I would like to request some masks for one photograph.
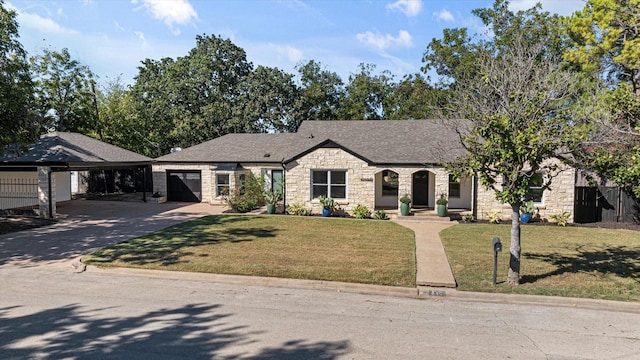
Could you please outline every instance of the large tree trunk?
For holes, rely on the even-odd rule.
[[[512,205],[512,222],[510,244],[510,254],[509,269],[507,279],[507,285],[519,286],[521,253],[520,236],[520,230],[519,205]]]

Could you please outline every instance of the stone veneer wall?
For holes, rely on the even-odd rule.
[[[287,165],[287,171],[285,175],[286,183],[286,200],[287,206],[296,203],[301,204],[315,213],[321,213],[321,207],[318,202],[311,199],[311,170],[347,170],[347,200],[337,202],[343,210],[350,212],[359,204],[363,205],[370,209],[375,209],[375,174],[385,170],[391,170],[398,173],[399,186],[398,197],[408,194],[411,198],[412,188],[412,174],[418,171],[427,170],[435,174],[435,194],[444,193],[448,195],[448,174],[443,168],[435,167],[392,167],[384,166],[380,167],[370,166],[364,161],[339,148],[320,148],[306,155]]]
[[[574,210],[575,186],[575,169],[565,166],[563,171],[560,172],[552,181],[550,189],[544,191],[542,204],[536,206],[538,209],[541,220],[549,220],[549,215],[558,214],[567,210],[571,215],[569,222],[573,222]],[[490,212],[497,211],[500,215],[501,219],[507,221],[511,221],[511,207],[507,204],[502,204],[496,200],[495,193],[491,190],[486,190],[483,186],[479,185],[477,198],[478,210],[477,218],[486,220]]]
[[[245,174],[252,172],[255,176],[260,177],[262,168],[282,169],[279,163],[273,164],[242,164],[242,169],[236,171],[212,169],[213,164],[154,164],[152,167],[153,176],[154,192],[158,192],[163,196],[167,196],[167,170],[200,170],[201,174],[202,202],[206,202],[212,204],[226,204],[226,199],[216,196],[216,174],[229,174],[230,189],[235,189],[239,184],[241,174]]]

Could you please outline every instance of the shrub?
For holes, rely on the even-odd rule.
[[[312,211],[308,209],[306,209],[303,205],[298,203],[290,204],[287,208],[287,212],[292,215],[301,216],[310,216],[312,215]]]
[[[436,199],[436,204],[439,205],[447,205],[448,203],[448,201],[445,194],[443,192],[437,200]]]
[[[371,217],[371,212],[366,206],[359,204],[354,208],[353,212],[356,219],[367,219]]]
[[[465,214],[463,217],[463,221],[466,223],[470,223],[474,221],[474,219],[473,214]]]
[[[485,215],[488,219],[489,223],[495,224],[499,224],[501,222],[500,213],[499,211],[493,211],[490,213],[489,214],[485,213]]]
[[[548,217],[559,226],[563,226],[564,227],[566,226],[571,215],[568,211],[564,211],[558,214],[553,214]]]
[[[324,209],[330,209],[331,211],[335,210],[335,209],[337,205],[334,199],[330,197],[320,196],[319,195],[318,200]]]
[[[378,210],[374,213],[373,217],[374,219],[381,220],[388,220],[389,218],[384,210]]]
[[[251,173],[246,175],[245,180],[240,187],[231,191],[227,198],[227,205],[235,212],[245,213],[254,210],[265,202],[263,191],[264,184],[262,178],[257,177]]]
[[[409,204],[411,203],[411,200],[409,196],[407,195],[409,194],[406,194],[403,196],[398,200],[402,203]]]

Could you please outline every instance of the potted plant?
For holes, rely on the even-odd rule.
[[[446,196],[443,192],[437,200],[436,199],[437,211],[437,215],[440,217],[445,217],[447,213],[447,207],[448,201]]]
[[[320,196],[318,199],[323,208],[322,213],[322,217],[326,217],[330,216],[334,209],[336,208],[336,204],[335,200],[330,197]]]
[[[275,191],[271,190],[269,191],[265,191],[263,194],[266,203],[267,209],[267,213],[270,214],[274,214],[276,209],[276,206],[277,202],[281,200],[282,195],[279,191]]]
[[[533,201],[527,201],[522,204],[520,208],[520,214],[521,212],[520,218],[521,222],[525,224],[529,222],[534,214],[536,209],[535,208]]]
[[[400,211],[402,216],[408,216],[410,213],[410,207],[411,201],[410,197],[406,194],[404,196],[399,199],[400,203]]]

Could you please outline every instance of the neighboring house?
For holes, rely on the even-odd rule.
[[[224,203],[226,194],[232,189],[238,188],[248,173],[264,177],[268,188],[284,188],[284,205],[301,204],[317,213],[322,209],[317,198],[322,195],[333,197],[344,210],[352,211],[359,203],[371,209],[398,209],[399,198],[406,194],[411,197],[413,207],[433,208],[438,197],[443,194],[449,198],[449,208],[466,209],[483,218],[492,211],[502,212],[505,218],[510,217],[510,207],[498,203],[493,192],[478,186],[475,178],[454,179],[441,165],[465,154],[453,125],[464,123],[435,120],[364,121],[304,121],[296,133],[272,134],[229,134],[156,159],[153,168],[154,190],[168,197],[168,201],[200,201],[216,204]],[[536,203],[542,217],[563,211],[572,211],[575,174],[572,169],[566,169],[554,182],[553,190],[539,191],[536,195]]]
[[[152,159],[142,155],[117,147],[78,133],[60,132],[54,132],[40,136],[39,140],[27,146],[27,150],[14,155],[6,154],[0,158],[0,210],[24,207],[34,207],[38,209],[41,217],[55,217],[57,202],[70,200],[74,185],[77,187],[77,171],[106,169],[145,168],[151,164]]]

